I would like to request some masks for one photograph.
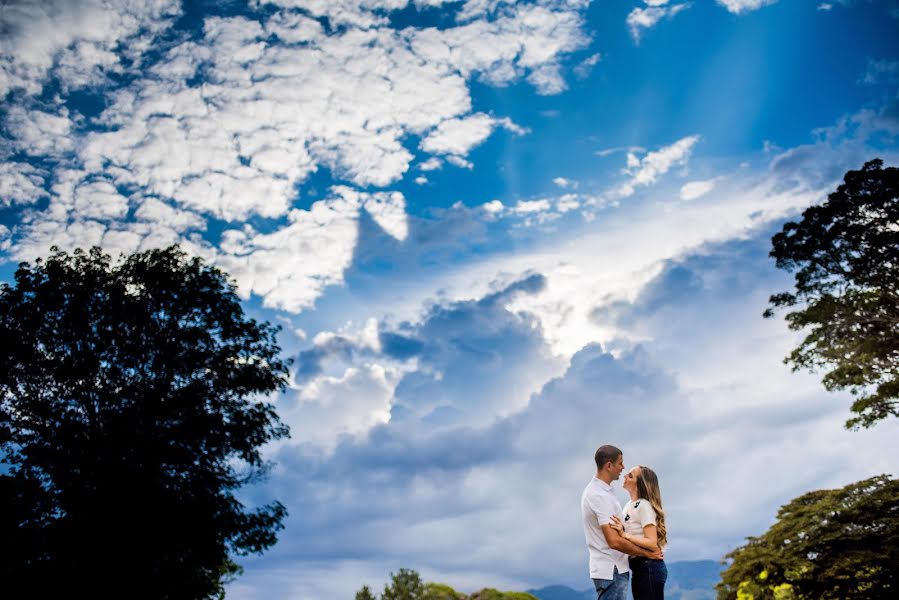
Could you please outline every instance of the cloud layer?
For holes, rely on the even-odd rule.
[[[387,324],[319,342],[330,350],[300,357],[343,372],[340,378],[320,372],[302,389],[300,403],[286,413],[302,431],[342,420],[343,432],[325,452],[307,443],[284,443],[275,453],[279,471],[268,493],[290,500],[291,519],[271,565],[250,570],[240,598],[253,598],[252,583],[265,581],[268,594],[326,586],[328,570],[359,561],[360,571],[337,584],[343,596],[367,583],[380,585],[387,572],[408,565],[467,590],[496,582],[496,573],[483,573],[482,565],[503,564],[499,578],[519,587],[561,582],[580,587],[586,576],[586,555],[576,509],[578,495],[591,476],[594,447],[606,441],[624,447],[626,465],[649,464],[660,473],[672,539],[670,558],[717,558],[744,537],[767,527],[777,506],[811,487],[841,485],[858,478],[860,457],[866,474],[895,470],[899,465],[883,448],[897,431],[895,422],[858,434],[843,430],[849,399],[825,394],[815,376],[791,373],[779,360],[795,340],[781,323],[760,318],[772,286],[767,250],[771,230],[760,230],[750,239],[710,246],[700,255],[667,262],[633,300],[597,300],[590,318],[630,333],[641,342],[588,343],[560,365],[529,313],[514,310],[507,301],[542,293],[544,278],[535,274],[475,300],[430,305],[418,323]],[[346,413],[330,397],[365,400],[369,427],[346,422]],[[367,385],[359,395],[346,394],[372,378],[368,372],[405,371],[386,385]],[[289,560],[303,575],[280,574],[276,584],[267,579]],[[383,565],[384,574],[364,573],[372,565]],[[322,556],[334,558],[325,569],[318,562]]]
[[[469,168],[468,153],[499,127],[519,136],[526,131],[505,117],[472,112],[470,85],[473,79],[500,86],[527,77],[542,95],[561,92],[560,59],[586,44],[580,2],[463,5],[451,27],[393,27],[386,15],[406,7],[408,2],[314,3],[271,2],[253,16],[207,16],[198,30],[165,31],[181,13],[177,4],[109,2],[26,4],[3,11],[4,28],[11,30],[7,52],[0,59],[2,89],[11,105],[2,123],[12,161],[0,173],[0,188],[6,205],[28,205],[47,197],[50,206],[33,212],[7,233],[15,250],[9,259],[33,259],[49,247],[100,244],[114,253],[179,242],[234,271],[243,292],[262,294],[267,305],[294,311],[308,307],[326,285],[340,281],[354,247],[354,207],[363,206],[397,240],[405,237],[403,199],[396,196],[372,196],[365,203],[348,199],[346,188],[333,191],[344,203],[327,200],[303,204],[303,184],[316,172],[327,168],[337,179],[361,188],[388,186],[406,176],[417,150]],[[275,256],[328,247],[328,259],[301,265],[295,274],[261,268]],[[102,109],[95,113],[67,96],[88,85]],[[220,242],[203,235],[210,223],[227,228]],[[226,224],[252,220],[267,225],[232,231]],[[52,101],[37,97],[51,88],[60,92]]]

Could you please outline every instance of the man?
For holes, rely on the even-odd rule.
[[[617,480],[624,469],[623,452],[615,446],[602,445],[595,452],[596,475],[586,487],[582,495],[581,506],[585,535],[588,547],[590,576],[593,580],[598,600],[626,600],[629,577],[628,555],[659,559],[663,557],[661,551],[650,552],[626,540],[609,526],[612,516],[620,515],[622,508],[611,486],[612,481]]]

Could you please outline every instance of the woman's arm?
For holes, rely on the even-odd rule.
[[[625,533],[623,535],[624,539],[625,539],[640,547],[653,551],[658,549],[658,545],[657,530],[655,524],[648,524],[643,527],[644,535],[642,536],[636,536]]]
[[[611,524],[601,526],[602,531],[610,547],[631,556],[642,556],[647,558],[660,559],[664,559],[664,554],[660,549],[656,548],[648,550],[624,539],[620,531]]]

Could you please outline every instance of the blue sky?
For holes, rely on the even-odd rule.
[[[8,3],[0,14],[4,36],[0,59],[0,279],[9,280],[17,262],[45,255],[53,243],[65,249],[98,244],[113,255],[176,243],[231,273],[251,315],[282,324],[281,345],[296,361],[289,390],[273,399],[294,437],[265,450],[276,465],[268,482],[243,492],[246,503],[282,500],[291,512],[278,545],[264,556],[245,558],[246,574],[229,586],[229,598],[347,598],[365,582],[380,587],[390,572],[406,566],[467,591],[487,586],[522,589],[555,583],[587,587],[586,554],[576,506],[598,444],[615,443],[625,450],[625,464],[649,464],[659,472],[670,523],[670,560],[716,559],[771,523],[778,506],[804,491],[898,470],[897,423],[846,433],[849,398],[825,392],[814,374],[792,373],[781,361],[798,339],[780,319],[762,320],[768,296],[791,285],[767,256],[771,234],[836,187],[843,173],[876,156],[895,166],[899,131],[899,5],[894,1],[729,0],[593,2],[586,0],[417,0],[295,0],[212,2],[65,1]]]

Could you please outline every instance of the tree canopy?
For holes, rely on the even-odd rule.
[[[175,247],[131,255],[114,264],[99,248],[69,254],[53,248],[48,259],[19,265],[14,284],[0,286],[0,443],[8,472],[0,477],[2,550],[0,570],[5,591],[18,590],[8,597],[62,597],[187,599],[220,597],[225,583],[241,570],[231,556],[261,552],[273,545],[287,511],[278,501],[250,510],[233,495],[239,488],[264,476],[267,466],[260,453],[262,444],[289,434],[264,396],[285,387],[288,363],[280,360],[275,327],[246,318],[232,285],[223,273]]]
[[[445,584],[430,582],[424,582],[416,571],[402,567],[398,572],[390,574],[390,581],[386,584],[379,600],[538,600],[533,595],[522,592],[505,592],[490,588],[485,588],[470,595],[459,592]],[[356,600],[376,600],[369,587],[366,585],[355,594]]]
[[[364,585],[355,595],[355,600],[376,600],[376,598],[372,592],[368,585]]]
[[[805,340],[784,360],[796,369],[829,369],[822,379],[827,390],[847,389],[857,397],[851,408],[856,415],[847,422],[847,428],[868,427],[885,418],[899,415],[899,169],[891,167],[883,169],[881,160],[876,159],[866,163],[861,170],[846,173],[843,184],[822,204],[806,208],[799,222],[789,222],[772,239],[771,255],[779,268],[795,273],[795,291],[772,295],[765,316],[771,316],[775,307],[797,308],[785,315],[792,330],[809,330]]]
[[[722,580],[717,587],[719,600],[840,600],[894,598],[899,597],[899,499],[899,480],[881,475],[839,489],[812,491],[795,499],[779,509],[776,523],[762,536],[749,538],[748,543],[726,555],[732,562],[722,574]]]
[[[416,571],[404,568],[401,568],[398,573],[391,573],[391,580],[386,584],[381,596],[381,600],[420,600],[424,592],[424,584]]]

